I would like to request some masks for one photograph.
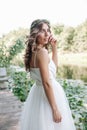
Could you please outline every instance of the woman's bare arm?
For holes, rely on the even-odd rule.
[[[42,81],[46,95],[50,104],[50,106],[51,106],[54,117],[54,121],[60,122],[61,120],[61,116],[57,107],[54,95],[52,87],[52,84],[50,78],[48,65],[49,63],[49,58],[47,50],[43,49],[39,52],[37,59],[38,57],[38,64],[39,66],[42,79]]]
[[[49,39],[49,43],[51,44],[52,48],[52,59],[54,62],[57,68],[58,66],[58,58],[57,45],[57,40],[51,35]]]

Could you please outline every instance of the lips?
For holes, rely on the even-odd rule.
[[[48,41],[48,38],[44,38],[45,41]]]
[[[44,42],[47,43],[48,43],[48,39],[44,39]]]

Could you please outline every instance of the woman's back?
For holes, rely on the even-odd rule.
[[[32,52],[32,55],[30,64],[30,68],[39,68],[39,56],[40,58],[43,52],[46,53],[47,52],[48,54],[48,51],[44,48],[39,48],[41,49],[36,49],[36,50]],[[49,55],[46,57],[44,58],[47,58],[50,63],[50,60]],[[45,61],[44,62],[42,58],[41,58],[44,63]]]

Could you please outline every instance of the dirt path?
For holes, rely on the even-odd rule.
[[[18,100],[16,96],[14,96],[12,92],[8,90],[0,90],[0,130],[19,130],[18,127],[19,127],[18,124],[20,118],[22,107],[23,104]]]

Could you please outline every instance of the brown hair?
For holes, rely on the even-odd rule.
[[[31,62],[33,47],[35,43],[36,45],[36,38],[38,33],[42,27],[42,26],[45,22],[48,26],[50,30],[50,25],[49,21],[48,21],[44,19],[40,19],[42,20],[38,19],[34,21],[33,21],[30,28],[30,34],[27,38],[29,39],[26,41],[27,46],[25,52],[24,58],[24,62],[26,70],[30,71],[30,62]],[[47,45],[45,48],[48,49]]]

